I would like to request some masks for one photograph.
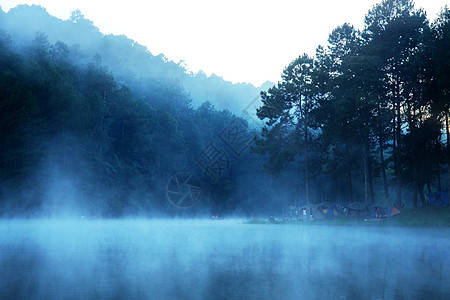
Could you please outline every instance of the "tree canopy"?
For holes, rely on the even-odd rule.
[[[307,150],[312,143],[318,146],[314,152],[319,164],[318,181],[326,180],[327,195],[325,199],[332,201],[336,190],[349,202],[362,200],[367,206],[376,202],[394,202],[398,205],[406,205],[406,200],[402,197],[409,189],[412,193],[412,205],[417,207],[419,196],[422,205],[427,205],[423,188],[442,190],[441,179],[442,167],[448,161],[448,130],[449,102],[447,88],[448,57],[449,53],[448,41],[449,15],[448,8],[444,8],[436,21],[430,24],[423,11],[415,9],[412,0],[385,0],[373,7],[366,16],[364,28],[360,31],[348,24],[343,24],[331,32],[327,47],[319,46],[315,59],[302,56],[292,62],[283,72],[282,81],[267,91],[261,93],[263,104],[258,111],[258,117],[267,122],[262,131],[262,137],[256,139],[255,152],[269,154],[269,162],[265,164],[266,170],[274,174],[281,172],[292,162],[299,161],[306,181],[304,193],[306,199],[310,200],[309,180],[311,176],[308,157],[314,155]],[[316,203],[319,197],[321,193],[316,192]]]

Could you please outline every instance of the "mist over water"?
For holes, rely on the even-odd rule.
[[[375,6],[368,13],[361,31],[347,22],[330,32],[328,43],[317,48],[317,56],[300,55],[285,67],[277,84],[267,82],[260,87],[244,83],[234,84],[218,76],[192,72],[182,63],[171,62],[163,54],[155,56],[144,46],[126,36],[106,35],[77,9],[68,20],[55,19],[43,7],[22,5],[0,15],[0,299],[450,299],[450,223],[448,203],[450,135],[448,98],[450,71],[450,11],[446,8],[434,23],[408,0],[387,0]],[[274,218],[291,220],[257,225],[229,216]],[[447,226],[447,228],[392,228],[406,224]],[[314,222],[296,222],[304,208]],[[267,57],[255,70],[266,68],[273,58]],[[378,223],[363,223],[372,213]],[[271,35],[264,46],[277,44]],[[194,42],[180,39],[180,46]],[[224,58],[211,51],[210,57]],[[257,13],[259,19],[272,19]],[[206,216],[212,219],[186,219]]]
[[[421,229],[264,225],[250,225],[238,220],[211,221],[207,220],[142,220],[2,220],[0,224],[0,298],[19,299],[53,299],[57,298],[100,299],[108,298],[125,299],[137,298],[160,299],[390,299],[449,299],[450,260],[448,256],[450,229]]]

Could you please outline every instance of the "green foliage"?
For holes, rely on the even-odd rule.
[[[413,205],[417,207],[417,196],[421,195],[422,203],[426,205],[423,188],[440,176],[440,167],[446,160],[441,159],[443,146],[442,132],[444,120],[449,116],[448,85],[449,11],[444,9],[434,25],[430,25],[423,11],[415,9],[412,0],[385,0],[368,12],[365,22],[365,28],[360,32],[347,23],[331,31],[327,47],[318,47],[315,61],[302,56],[292,62],[283,72],[283,81],[262,94],[263,105],[258,110],[258,117],[266,121],[267,127],[262,129],[261,138],[256,139],[255,152],[270,156],[265,166],[268,172],[280,174],[301,150],[310,143],[320,158],[316,160],[317,167],[323,170],[328,182],[328,201],[335,201],[336,188],[350,202],[356,199],[364,199],[366,204],[388,200],[390,184],[392,191],[395,183],[397,204],[402,206],[401,191],[402,186],[410,187],[413,193]],[[384,183],[384,199],[375,199],[374,178],[381,175]],[[359,190],[352,184],[361,178],[358,174],[363,174],[364,191]],[[311,132],[308,138],[304,137],[306,132]]]
[[[126,86],[119,86],[111,74],[101,67],[91,64],[84,68],[71,63],[69,49],[62,43],[50,44],[44,34],[38,34],[27,52],[22,56],[8,48],[9,38],[2,38],[2,61],[0,73],[0,91],[1,97],[0,108],[2,113],[0,139],[2,146],[0,175],[3,182],[15,181],[20,182],[33,175],[31,170],[36,170],[49,161],[64,172],[78,169],[77,161],[82,160],[90,163],[90,171],[100,180],[84,187],[86,195],[92,194],[97,190],[121,188],[125,194],[137,187],[129,182],[147,182],[147,187],[139,187],[144,191],[152,188],[151,181],[152,173],[156,167],[158,155],[179,156],[178,152],[185,147],[182,133],[177,127],[177,121],[167,112],[160,117],[148,102],[136,98]],[[176,146],[173,150],[162,147],[156,141],[157,137],[166,137]],[[114,205],[113,211],[121,211],[127,204],[123,201]],[[80,174],[81,178],[87,174]]]
[[[247,174],[240,165],[233,165],[215,184],[202,174],[194,159],[208,143],[218,138],[220,134],[236,117],[229,110],[219,111],[207,101],[197,109],[191,108],[191,100],[188,95],[179,85],[166,81],[140,88],[138,93],[115,78],[102,63],[99,54],[88,65],[76,61],[79,52],[73,54],[71,49],[62,42],[50,43],[45,33],[37,33],[33,41],[23,45],[24,52],[20,53],[7,33],[2,31],[0,35],[0,147],[0,180],[6,188],[4,194],[0,194],[0,208],[13,207],[12,213],[26,213],[39,209],[40,204],[45,209],[46,186],[57,186],[67,178],[78,182],[77,192],[82,200],[77,199],[78,204],[91,213],[117,216],[126,213],[138,213],[149,214],[151,209],[155,211],[167,211],[166,184],[178,172],[185,171],[200,174],[204,191],[210,199],[207,209],[217,214],[232,212],[240,204],[236,193],[236,182],[241,174]],[[246,165],[255,170],[257,164],[247,157]],[[251,140],[253,133],[245,132],[247,140]],[[78,15],[74,21],[83,22],[82,16]],[[55,179],[55,172],[61,177]]]

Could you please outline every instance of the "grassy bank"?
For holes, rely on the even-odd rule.
[[[293,220],[284,221],[280,219],[276,219],[276,221],[272,221],[261,219],[252,219],[246,222],[248,224],[288,224],[306,226],[328,225],[347,226],[388,226],[411,227],[450,227],[450,208],[421,207],[423,208],[406,208],[402,209],[400,214],[390,218],[384,219],[378,222],[367,221],[362,218],[342,217],[338,217],[331,219],[306,222]]]

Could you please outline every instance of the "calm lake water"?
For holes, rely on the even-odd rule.
[[[108,221],[96,220],[52,221],[48,220],[30,221],[0,221],[0,298],[5,299],[238,299],[450,299],[450,229],[367,228],[283,225],[250,225],[234,220],[215,221],[171,220],[124,220]]]

